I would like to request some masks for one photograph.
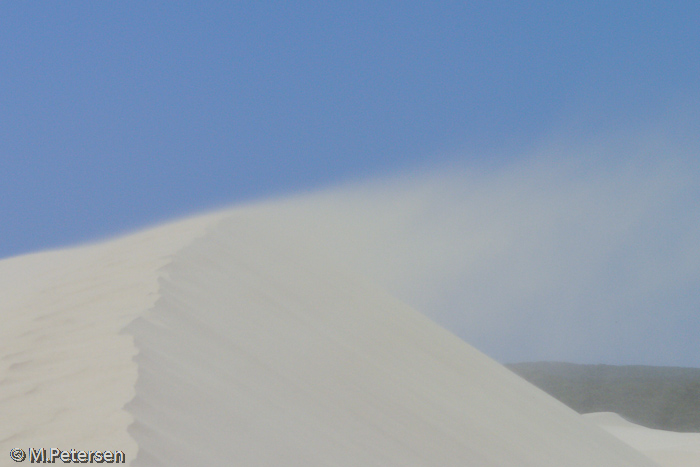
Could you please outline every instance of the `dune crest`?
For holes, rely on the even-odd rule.
[[[216,223],[222,213],[193,218],[97,244],[25,255],[0,261],[0,419],[0,452],[6,453],[15,448],[116,449],[135,455],[138,447],[126,431],[133,419],[123,406],[133,398],[137,372],[133,357],[137,352],[131,336],[121,333],[124,326],[153,306],[158,297],[158,281],[163,268],[177,251]]]
[[[2,377],[0,385],[0,406],[4,430],[0,436],[0,448],[123,449],[131,466],[251,465],[420,466],[448,465],[511,466],[654,466],[651,460],[601,430],[371,283],[347,274],[333,261],[323,257],[314,243],[286,234],[283,213],[270,205],[264,209],[243,209],[182,221],[99,245],[14,258],[0,262],[0,278],[9,299],[3,304]]]

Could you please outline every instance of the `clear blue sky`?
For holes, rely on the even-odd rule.
[[[511,163],[506,147],[527,146],[550,134],[563,131],[583,135],[622,126],[640,118],[654,118],[671,101],[698,95],[700,71],[700,3],[631,1],[231,2],[100,2],[90,1],[48,2],[22,1],[0,3],[0,257],[83,241],[208,208],[424,165],[440,154],[491,154],[473,162],[495,165]]]

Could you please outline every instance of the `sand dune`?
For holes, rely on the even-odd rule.
[[[160,269],[171,261],[171,255],[204,231],[218,217],[214,215],[183,221],[174,226],[162,227],[101,244],[22,256],[0,261],[1,312],[0,339],[0,426],[0,450],[6,452],[15,447],[85,447],[122,450],[135,453],[138,447],[126,430],[134,418],[122,408],[133,397],[137,371],[132,359],[137,352],[131,337],[119,332],[123,327],[152,307],[157,298]]]
[[[664,467],[695,467],[700,465],[700,433],[678,433],[647,428],[627,421],[618,414],[608,412],[585,414],[584,417],[594,422],[610,433],[646,455]]]
[[[129,466],[239,465],[244,466],[569,466],[653,466],[653,462],[370,283],[353,276],[319,252],[318,244],[286,234],[284,213],[273,205],[229,211],[182,221],[101,244],[12,258],[0,262],[1,312],[0,357],[0,450],[46,448],[125,451]]]

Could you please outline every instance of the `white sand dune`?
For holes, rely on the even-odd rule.
[[[648,428],[629,422],[616,413],[604,412],[583,415],[621,440],[650,457],[663,467],[695,467],[700,466],[700,433],[679,433]]]
[[[105,243],[8,259],[0,262],[0,372],[0,453],[19,447],[125,451],[129,466],[454,466],[653,467],[654,462],[521,379],[393,297],[322,256],[314,242],[288,235],[281,208],[271,206],[236,210],[182,221]]]
[[[205,216],[96,245],[28,255],[0,261],[0,421],[0,451],[6,452],[13,448],[46,447],[121,449],[132,454],[137,451],[136,441],[126,432],[133,419],[123,406],[134,397],[137,369],[132,359],[137,352],[131,337],[120,333],[121,329],[153,306],[158,297],[158,279],[162,273],[161,268],[171,261],[172,255],[211,225],[218,216]]]

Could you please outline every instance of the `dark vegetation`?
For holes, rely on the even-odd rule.
[[[629,421],[646,427],[681,432],[700,432],[700,369],[691,368],[643,366],[586,365],[555,362],[535,362],[505,365],[512,371],[580,413],[605,412],[616,412]]]

